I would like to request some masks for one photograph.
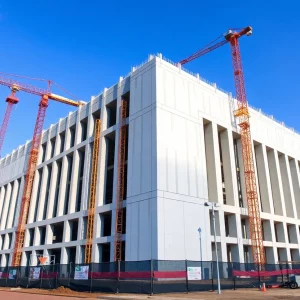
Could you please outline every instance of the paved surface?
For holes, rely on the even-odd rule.
[[[300,299],[300,289],[296,290],[284,289],[275,289],[267,290],[267,292],[261,292],[255,289],[242,289],[235,291],[222,291],[222,295],[218,295],[214,292],[201,292],[186,294],[182,293],[174,294],[157,295],[153,296],[145,295],[129,295],[121,294],[117,295],[111,294],[99,294],[79,293],[72,291],[68,294],[72,297],[59,294],[55,291],[40,290],[34,289],[30,290],[30,289],[14,290],[7,289],[5,291],[0,289],[0,299],[3,300],[58,300],[58,299],[65,300],[80,300],[84,299],[115,300],[115,299],[122,300],[141,300],[148,299],[157,300],[161,299],[168,300],[180,300],[178,299],[186,300],[218,300],[222,299],[227,300],[280,300],[293,300]],[[47,294],[40,294],[42,293],[49,293]],[[64,292],[69,292],[65,290]]]

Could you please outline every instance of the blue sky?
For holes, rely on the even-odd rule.
[[[229,28],[244,27],[250,24],[253,28],[253,35],[240,41],[249,103],[300,131],[298,112],[300,108],[299,76],[300,30],[300,4],[297,0],[275,1],[201,1],[197,0],[173,1],[160,0],[144,1],[112,1],[30,0],[0,1],[0,32],[1,36],[0,59],[0,71],[54,80],[79,98],[88,101],[90,97],[117,82],[119,77],[128,73],[131,67],[144,61],[150,53],[161,53],[174,61],[179,61],[213,40]],[[31,138],[37,112],[38,96],[19,93],[20,102],[14,110],[2,151],[4,155]],[[234,91],[230,49],[227,45],[185,66],[228,91]],[[52,101],[48,109],[44,128],[64,117],[73,108]],[[0,119],[4,113],[6,96],[10,93],[8,88],[0,86]]]

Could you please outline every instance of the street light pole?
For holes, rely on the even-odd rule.
[[[203,263],[202,248],[202,234],[201,236],[202,231],[200,227],[198,229],[199,236],[200,246],[200,256],[201,272],[201,278],[204,279],[203,276],[204,278],[203,273]]]
[[[221,294],[220,279],[219,267],[218,252],[216,236],[216,232],[215,217],[215,213],[214,208],[216,207],[217,203],[209,202],[205,202],[205,206],[211,206],[212,208],[213,227],[214,236],[215,250],[216,257],[217,271],[217,278],[218,290],[218,294]]]

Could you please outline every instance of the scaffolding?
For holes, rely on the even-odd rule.
[[[92,250],[94,231],[95,216],[96,198],[98,176],[99,156],[100,142],[101,124],[101,120],[97,119],[95,123],[94,145],[93,149],[92,170],[91,175],[90,192],[90,196],[88,209],[87,232],[86,240],[85,257],[85,263],[87,264],[92,262]]]
[[[125,170],[126,148],[127,127],[126,123],[127,109],[127,100],[122,99],[120,111],[120,129],[119,134],[118,157],[118,181],[117,185],[116,206],[116,219],[115,228],[114,251],[114,260],[118,261],[122,260],[122,244],[123,222],[123,203],[125,184]]]

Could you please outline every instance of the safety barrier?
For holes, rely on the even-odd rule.
[[[217,286],[216,261],[175,261],[149,260],[147,261],[135,261],[83,264],[77,264],[71,263],[67,265],[43,265],[20,267],[0,267],[0,287],[12,287],[39,288],[54,289],[61,286],[67,287],[79,291],[123,293],[137,293],[152,294],[174,292],[186,292],[216,290]],[[287,263],[283,264],[271,264],[265,265],[261,270],[252,264],[248,264],[219,262],[220,281],[222,289],[232,289],[252,287],[259,287],[262,283],[275,285],[281,284],[289,280],[289,276],[300,274],[300,264]]]

